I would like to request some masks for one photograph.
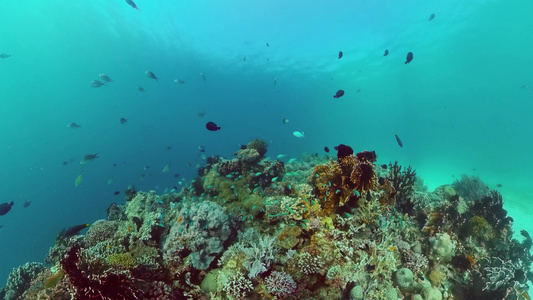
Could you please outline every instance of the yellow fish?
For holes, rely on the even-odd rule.
[[[80,173],[82,174],[78,175],[75,181],[75,186],[78,187],[81,183],[82,182],[84,173]]]

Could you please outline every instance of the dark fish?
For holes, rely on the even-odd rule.
[[[269,47],[269,43],[267,41],[266,46]]]
[[[197,113],[197,117],[201,119],[202,118],[206,115],[206,114],[205,110],[204,112],[201,112]]]
[[[61,164],[66,165],[70,162],[66,161],[65,161]]]
[[[59,234],[65,237],[69,237],[77,234],[82,230],[90,226],[88,225],[90,224],[82,224],[80,225],[72,226],[65,231],[65,230],[61,233]]]
[[[139,11],[140,11],[140,10],[135,3],[131,0],[125,0],[128,5],[129,5],[133,8]]]
[[[70,123],[66,125],[68,126],[66,127],[75,129],[77,128],[81,128],[81,125],[77,124],[73,122]]]
[[[405,64],[407,64],[412,61],[413,57],[413,53],[412,52],[408,52],[407,57],[406,55],[406,60]]]
[[[435,15],[433,12],[430,16],[428,21],[430,21],[434,19]]]
[[[180,175],[181,174],[175,173],[174,176],[174,178],[178,178]]]
[[[0,225],[0,228],[4,227],[2,226],[4,225]]]
[[[202,145],[201,144],[198,148],[200,152],[205,152],[205,147]]]
[[[146,71],[145,73],[148,78],[153,79],[157,81],[158,79],[153,72],[149,71]]]
[[[113,167],[116,167],[118,165],[115,163],[113,163]]]
[[[116,191],[112,194],[115,195],[119,195],[120,193],[120,191]]]
[[[397,142],[400,147],[403,147],[403,143],[402,142],[396,133],[395,136]]]
[[[221,129],[221,127],[219,127],[213,122],[209,122],[206,124],[206,128],[210,131],[216,131]]]
[[[172,150],[172,146],[167,146],[166,149],[168,150]]]
[[[383,185],[385,182],[385,178],[381,177],[379,177],[378,181],[379,185]]]
[[[98,80],[93,80],[92,82],[91,80],[90,86],[94,88],[96,88],[106,85],[106,84]]]
[[[357,89],[356,93],[359,93],[361,90],[362,89]]]
[[[128,120],[129,119],[121,118],[120,117],[120,122],[121,124],[125,124]]]
[[[285,124],[289,123],[289,119],[285,118],[283,120],[283,124]]]
[[[332,97],[337,98],[339,98],[343,96],[344,95],[344,91],[342,90],[338,90],[334,96]]]
[[[383,169],[387,169],[388,166],[386,164],[382,164],[381,167]]]
[[[383,56],[387,56],[389,53],[388,49],[386,49]]]
[[[499,188],[500,188],[504,185],[500,184],[495,185]]]
[[[326,145],[324,148],[324,151],[327,153],[329,153],[330,150],[329,149]]]
[[[267,62],[269,62],[269,58],[267,56],[266,60],[267,58]]]
[[[343,57],[343,52],[341,51],[339,51],[338,58],[339,59]]]
[[[145,91],[144,88],[139,86],[137,89],[139,90],[137,91],[144,92]]]
[[[243,61],[246,61],[246,56],[244,56],[243,59]]]
[[[10,54],[2,53],[1,55],[0,53],[0,58],[5,59],[5,58],[9,58],[11,55]]]
[[[29,206],[31,203],[31,201],[27,200],[29,201],[24,202],[23,207],[24,205],[24,208],[30,207]]]
[[[4,215],[10,211],[12,206],[13,206],[14,202],[12,201],[9,203],[4,203],[0,204],[0,215]]]

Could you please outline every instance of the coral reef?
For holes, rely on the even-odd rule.
[[[94,222],[85,235],[58,236],[44,263],[29,263],[14,269],[0,295],[7,299],[268,299],[373,299],[377,300],[418,299],[426,300],[499,299],[529,299],[527,282],[533,279],[531,269],[533,240],[527,231],[520,231],[521,241],[513,238],[512,218],[507,215],[501,194],[489,190],[478,178],[465,176],[459,181],[428,191],[411,167],[402,167],[397,162],[376,166],[377,157],[374,151],[355,152],[350,146],[338,145],[336,158],[307,154],[284,163],[266,158],[267,142],[255,140],[237,150],[233,159],[211,156],[198,171],[198,177],[180,191],[159,195],[153,191],[141,192],[131,186],[123,204],[111,204],[107,210],[108,219]]]

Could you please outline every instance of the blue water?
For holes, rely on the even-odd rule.
[[[344,143],[357,150],[376,150],[379,164],[397,160],[404,165],[412,165],[430,188],[450,183],[462,173],[479,176],[493,189],[498,184],[517,231],[523,228],[533,231],[533,224],[527,221],[533,210],[530,205],[532,174],[531,114],[533,107],[533,68],[532,43],[527,34],[533,26],[531,1],[517,0],[511,5],[501,1],[358,1],[248,0],[136,1],[141,11],[134,10],[122,0],[60,1],[21,0],[0,2],[0,52],[12,55],[0,61],[0,177],[1,202],[15,201],[14,209],[0,218],[0,287],[12,268],[29,261],[42,261],[61,228],[105,218],[108,204],[124,200],[112,194],[133,183],[138,189],[163,191],[195,177],[195,165],[203,163],[197,146],[206,146],[205,154],[231,157],[239,145],[258,137],[270,142],[268,155],[286,154],[291,157]],[[88,84],[104,72],[115,81],[98,89]],[[88,165],[78,164],[83,155],[98,153],[100,157]],[[211,133],[204,128],[207,121],[215,121],[223,130]],[[146,77],[144,71],[152,71],[161,79],[157,82]],[[347,92],[340,100],[331,98],[339,88]],[[415,53],[412,63],[403,64],[408,51]],[[81,123],[82,129],[66,128],[69,122]],[[393,134],[400,135],[405,147],[399,148]],[[298,140],[291,132],[302,131],[306,137]],[[82,183],[76,188],[75,179],[84,172]],[[27,209],[22,206],[27,199],[33,201]],[[161,171],[170,162],[170,173]],[[196,117],[199,112],[207,113],[203,119]],[[121,116],[130,121],[120,125]],[[173,83],[178,77],[187,83]],[[342,49],[344,58],[336,59]],[[432,12],[436,19],[427,21]],[[291,121],[283,126],[282,118]],[[383,57],[385,48],[391,53]]]

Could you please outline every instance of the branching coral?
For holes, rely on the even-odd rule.
[[[265,286],[268,291],[278,297],[282,298],[292,293],[296,290],[297,285],[293,279],[292,276],[284,272],[273,271],[269,276],[265,278]]]
[[[389,178],[396,191],[395,200],[396,198],[395,205],[396,209],[404,213],[412,214],[414,205],[410,198],[413,192],[416,178],[416,171],[411,168],[411,166],[403,169],[396,161],[393,166],[393,164],[389,162]]]
[[[466,174],[462,174],[460,180],[455,180],[452,185],[455,191],[468,202],[471,203],[475,202],[479,200],[484,196],[489,193],[490,190],[486,184],[482,182],[478,176],[467,176]]]

